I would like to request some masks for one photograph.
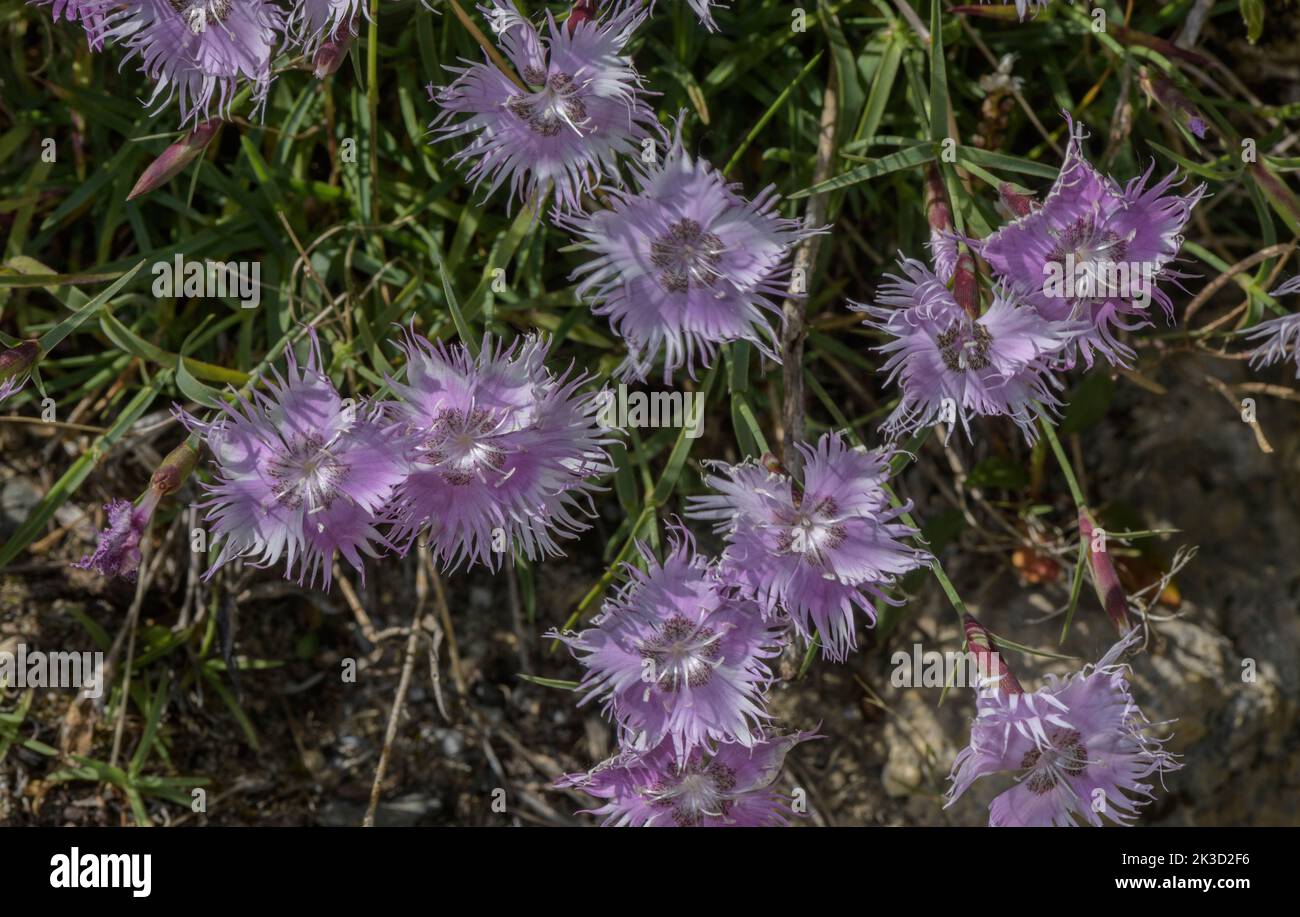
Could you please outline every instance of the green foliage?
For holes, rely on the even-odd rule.
[[[445,66],[481,56],[472,38],[440,2],[433,13],[414,0],[382,0],[338,73],[318,82],[303,61],[282,56],[263,118],[251,122],[245,102],[198,159],[155,192],[126,200],[145,167],[178,138],[176,108],[146,111],[147,84],[117,48],[91,55],[79,29],[19,0],[0,1],[0,296],[0,326],[8,336],[62,340],[42,362],[39,382],[62,418],[83,401],[96,407],[83,421],[104,428],[81,459],[53,470],[53,483],[22,526],[0,548],[0,567],[14,563],[68,502],[86,502],[82,487],[146,412],[169,404],[212,405],[231,387],[251,385],[308,326],[319,329],[333,379],[348,391],[375,392],[403,368],[388,338],[400,324],[477,347],[483,336],[541,328],[554,336],[553,365],[588,367],[602,385],[623,356],[620,340],[578,300],[569,275],[583,258],[542,215],[470,188],[448,159],[459,143],[430,144],[427,85],[448,82]],[[1212,185],[1214,239],[1187,248],[1197,267],[1216,273],[1257,247],[1292,238],[1300,228],[1300,210],[1288,183],[1300,160],[1274,157],[1242,163],[1244,139],[1264,150],[1300,127],[1300,105],[1260,106],[1230,81],[1196,81],[1170,39],[1192,2],[1102,3],[1115,27],[1098,34],[1083,11],[1058,3],[1028,23],[950,13],[942,1],[911,0],[913,17],[886,1],[808,3],[806,31],[793,31],[791,4],[777,0],[741,0],[719,15],[721,34],[707,34],[682,3],[665,3],[631,46],[665,125],[682,112],[687,148],[719,164],[750,196],[773,182],[784,195],[784,215],[801,217],[816,195],[826,195],[830,229],[808,284],[808,436],[842,425],[866,446],[880,442],[875,427],[894,394],[880,385],[876,339],[849,318],[844,300],[866,301],[897,251],[919,256],[929,233],[922,201],[923,169],[938,162],[959,226],[978,235],[1000,221],[996,186],[1006,182],[1041,194],[1055,173],[1065,138],[1061,108],[1091,125],[1093,153],[1116,175],[1135,175],[1154,157],[1161,172],[1177,166]],[[658,544],[660,520],[698,489],[701,460],[758,455],[780,444],[781,375],[739,344],[693,385],[707,397],[705,440],[664,429],[617,446],[609,496],[625,517],[600,548],[600,571],[572,609],[538,608],[530,564],[515,565],[530,622],[572,625],[593,612],[640,540]],[[188,651],[181,684],[213,688],[254,747],[258,733],[232,690],[208,628],[143,635],[131,695],[148,725],[126,768],[84,758],[57,777],[117,785],[143,824],[148,795],[184,802],[200,778],[147,776],[145,767],[165,754],[160,730],[171,689],[163,664]],[[188,260],[257,261],[261,267],[261,302],[155,297],[148,266],[180,255]],[[1026,454],[986,457],[971,469],[968,486],[1006,490],[1024,518],[1039,513]],[[1199,142],[1136,86],[1140,67],[1178,84],[1214,129]],[[1118,383],[1100,369],[1077,380],[1062,432],[1086,432],[1107,412]],[[1214,24],[1262,39],[1266,3],[1216,4]],[[1017,55],[1021,88],[991,112],[986,78],[1004,55]],[[29,697],[0,718],[0,763],[16,742],[41,755],[53,750],[21,737]],[[834,91],[834,151],[828,178],[814,176],[826,92]],[[1274,258],[1238,278],[1251,304],[1242,322],[1259,319]],[[926,522],[936,550],[959,539],[966,521],[951,510]],[[29,385],[3,411],[37,414],[43,390]],[[1112,134],[1112,115],[1130,104],[1137,110],[1127,129]],[[956,609],[961,601],[939,565],[934,573]],[[1071,616],[1082,578],[1078,563],[1072,572]],[[571,688],[569,680],[534,677],[536,683]]]

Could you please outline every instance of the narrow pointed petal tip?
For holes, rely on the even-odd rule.
[[[165,184],[177,175],[190,163],[200,156],[214,137],[223,122],[218,117],[201,123],[181,139],[171,145],[146,168],[126,198],[127,202],[148,193]]]

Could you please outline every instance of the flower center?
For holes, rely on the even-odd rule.
[[[992,338],[986,327],[977,321],[961,320],[954,323],[937,337],[937,342],[945,367],[952,372],[977,371],[987,368],[990,364],[989,354]]]
[[[683,616],[675,615],[667,621],[654,636],[644,642],[640,648],[641,657],[652,661],[654,684],[668,693],[677,692],[684,684],[694,688],[708,684],[720,655],[719,635],[712,628],[702,624],[693,624]]]
[[[841,547],[846,537],[845,527],[837,518],[837,506],[830,497],[823,499],[810,509],[801,505],[778,520],[783,527],[778,538],[778,550],[783,553],[802,556],[811,563],[820,565],[827,553]]]
[[[671,809],[671,816],[678,826],[687,827],[698,826],[705,817],[725,817],[731,810],[734,802],[729,796],[736,786],[735,771],[715,761],[702,766],[698,757],[674,778],[666,778],[644,792],[650,803],[655,808]]]
[[[712,287],[719,276],[717,269],[725,249],[720,238],[711,232],[706,232],[697,221],[685,218],[670,225],[667,231],[651,243],[651,261],[660,271],[659,280],[666,292],[686,293],[691,287]]]
[[[588,119],[588,113],[582,98],[581,88],[576,84],[572,75],[560,72],[547,76],[539,70],[530,68],[524,72],[525,82],[543,87],[528,94],[514,95],[506,104],[507,109],[526,123],[531,130],[544,137],[556,136],[565,125],[581,135],[583,125]]]
[[[498,421],[487,409],[473,408],[468,413],[457,409],[444,409],[436,417],[422,445],[422,461],[439,466],[445,481],[455,486],[466,486],[485,469],[499,470],[505,465],[506,452],[491,439]]]
[[[308,514],[329,509],[348,475],[349,469],[329,452],[329,446],[316,433],[296,438],[286,451],[271,460],[267,473],[276,481],[272,491],[277,503],[290,509],[306,506]]]
[[[1031,750],[1024,755],[1020,767],[1028,772],[1024,779],[1028,789],[1036,795],[1043,795],[1054,788],[1068,776],[1079,776],[1088,766],[1088,750],[1082,742],[1080,733],[1074,730],[1054,729],[1049,735],[1049,745]]]
[[[211,23],[221,24],[225,22],[231,12],[231,0],[168,0],[169,5],[185,20],[191,32],[195,35],[202,34]]]
[[[1114,267],[1124,260],[1128,243],[1114,232],[1098,226],[1091,217],[1082,217],[1062,231],[1051,231],[1057,243],[1048,259],[1062,267],[1066,283],[1067,297],[1071,299],[1104,298],[1121,293],[1116,288],[1118,281]]]

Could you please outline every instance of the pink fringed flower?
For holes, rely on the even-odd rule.
[[[161,496],[150,490],[139,507],[126,500],[115,500],[103,506],[108,518],[108,525],[99,535],[95,551],[72,565],[80,569],[95,571],[106,577],[118,577],[135,580],[141,557],[140,544]]]
[[[989,806],[991,826],[1074,826],[1080,821],[1101,827],[1103,817],[1123,826],[1131,823],[1140,808],[1154,798],[1154,786],[1144,781],[1182,767],[1163,747],[1164,740],[1148,736],[1149,723],[1132,699],[1120,657],[1141,639],[1141,630],[1134,628],[1096,664],[1061,679],[1049,675],[1044,686],[1031,694],[984,687],[977,701],[978,714],[972,725],[970,745],[958,754],[953,767],[947,805],[951,805],[979,778],[1001,772],[1014,773],[1016,784],[995,798]]]
[[[902,276],[890,275],[878,292],[875,306],[849,305],[867,316],[865,324],[891,339],[876,349],[889,357],[880,369],[888,374],[888,382],[898,381],[901,389],[899,403],[881,428],[892,439],[941,422],[962,428],[969,439],[971,416],[1006,416],[1018,425],[1028,441],[1036,440],[1035,422],[1042,412],[1060,407],[1056,392],[1063,386],[1052,371],[1052,361],[1083,327],[1078,322],[1048,321],[1004,289],[997,290],[992,305],[976,319],[962,309],[947,286],[918,260],[901,260]]]
[[[156,469],[144,494],[133,504],[124,500],[114,500],[104,506],[109,524],[99,535],[95,551],[72,565],[80,569],[93,570],[106,577],[120,577],[135,581],[141,558],[141,542],[162,498],[179,490],[197,464],[198,454],[187,441],[172,451]]]
[[[480,562],[495,570],[516,545],[530,559],[561,554],[557,540],[587,529],[579,511],[592,515],[589,494],[596,489],[589,479],[613,471],[605,447],[608,442],[598,419],[603,400],[598,392],[580,392],[588,377],[567,372],[555,377],[544,365],[549,343],[531,335],[506,347],[486,338],[477,357],[464,346],[449,347],[410,333],[402,345],[407,359],[406,383],[390,383],[401,400],[394,406],[411,446],[411,470],[395,496],[402,513],[393,538],[406,547],[423,530],[445,565]]]
[[[766,718],[762,694],[773,677],[765,660],[778,655],[778,631],[765,622],[758,606],[719,578],[717,566],[695,552],[693,540],[683,528],[673,528],[667,559],[660,565],[646,546],[640,549],[647,570],[627,567],[628,582],[608,601],[589,629],[559,636],[588,670],[579,688],[584,702],[603,699],[605,713],[619,724],[623,748],[649,749],[670,737],[677,756],[721,741],[752,745],[752,730]]]
[[[1242,332],[1248,339],[1259,342],[1251,354],[1251,367],[1257,368],[1283,361],[1289,357],[1296,362],[1296,376],[1300,379],[1300,312],[1287,315],[1261,322]],[[1280,285],[1271,295],[1277,297],[1300,292],[1300,275]]]
[[[889,476],[888,455],[849,447],[839,433],[826,433],[815,447],[798,444],[805,461],[802,483],[753,461],[738,466],[714,462],[704,482],[718,494],[691,498],[688,515],[714,521],[728,541],[723,561],[731,576],[756,598],[766,617],[784,610],[805,642],[818,634],[825,656],[840,662],[856,645],[855,607],[875,623],[874,599],[891,602],[884,591],[900,575],[929,563],[930,555],[905,543],[919,532],[896,520],[912,506],[891,507],[885,488]]]
[[[1202,183],[1183,196],[1172,192],[1179,182],[1175,173],[1151,184],[1154,164],[1141,176],[1123,185],[1096,170],[1083,155],[1081,134],[1067,117],[1071,138],[1062,169],[1042,205],[1005,226],[979,244],[979,251],[1003,282],[1051,322],[1081,320],[1085,326],[1073,341],[1090,367],[1096,351],[1113,364],[1130,365],[1134,353],[1117,338],[1117,332],[1134,330],[1147,325],[1152,300],[1172,319],[1174,305],[1159,283],[1186,277],[1172,267],[1183,241],[1181,233],[1206,188]]]
[[[272,80],[271,62],[285,25],[283,10],[266,0],[126,0],[122,7],[109,15],[104,35],[109,41],[120,42],[129,50],[122,63],[139,56],[142,70],[156,83],[146,105],[161,108],[176,98],[183,124],[202,121],[214,116],[228,117],[230,104],[242,85],[251,85],[254,110],[259,111],[266,100]]]
[[[458,75],[452,84],[430,95],[442,110],[431,126],[441,139],[468,136],[472,141],[451,160],[469,166],[467,176],[477,186],[486,178],[490,195],[508,181],[512,195],[538,207],[545,192],[553,187],[559,207],[574,210],[602,178],[617,178],[617,157],[641,153],[641,140],[659,131],[657,119],[642,98],[641,80],[623,49],[647,14],[637,1],[622,0],[597,18],[585,14],[561,25],[548,12],[546,38],[506,0],[492,0],[492,6],[479,8],[489,18],[503,50],[528,88],[521,88],[489,61],[449,70]]]
[[[793,813],[786,797],[774,788],[788,753],[794,746],[817,736],[804,731],[798,734],[757,736],[750,744],[724,744],[712,753],[699,748],[680,759],[668,740],[647,753],[621,752],[588,772],[568,775],[557,782],[558,787],[579,789],[606,802],[589,813],[604,817],[604,826],[629,827],[761,827],[786,825]]]
[[[390,521],[388,503],[408,468],[397,429],[382,407],[345,402],[323,371],[318,343],[313,333],[307,364],[300,367],[291,348],[286,348],[287,368],[284,377],[275,371],[264,384],[267,391],[220,406],[220,415],[209,424],[185,414],[188,425],[202,434],[216,462],[215,482],[207,487],[206,507],[216,538],[225,540],[207,577],[235,558],[244,558],[264,568],[286,560],[286,577],[314,585],[319,578],[328,589],[335,557],[340,554],[364,578],[363,555],[378,557],[382,549],[392,547],[380,532],[380,526]]]
[[[708,163],[690,156],[682,144],[680,124],[668,153],[652,165],[637,165],[634,179],[637,190],[612,190],[607,208],[561,220],[596,257],[577,269],[572,276],[582,278],[577,294],[593,304],[593,314],[607,316],[614,331],[626,340],[628,355],[618,371],[621,376],[643,380],[662,351],[665,383],[683,365],[693,376],[697,360],[709,366],[719,344],[746,339],[769,358],[778,361],[776,337],[767,316],[780,314],[779,299],[789,294],[791,246],[810,233],[798,221],[782,218],[777,211],[778,195],[771,185],[749,202]]]

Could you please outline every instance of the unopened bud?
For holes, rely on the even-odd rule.
[[[594,19],[596,15],[595,0],[577,0],[572,7],[566,25],[571,36],[579,24]]]
[[[155,190],[176,176],[190,163],[199,157],[216,134],[222,123],[221,119],[210,119],[196,126],[190,133],[167,148],[144,171],[127,197],[129,201]]]
[[[170,495],[178,490],[195,468],[198,460],[198,453],[188,442],[184,442],[170,453],[155,470],[150,480],[150,488],[160,496]]]
[[[1110,556],[1104,545],[1104,531],[1099,532],[1095,527],[1087,510],[1083,508],[1079,515],[1079,529],[1087,550],[1090,569],[1097,594],[1105,610],[1121,636],[1128,633],[1132,626],[1129,616],[1127,599]],[[1098,534],[1103,541],[1101,550],[1095,550]]]
[[[932,230],[940,232],[950,231],[953,227],[953,221],[945,184],[938,168],[933,163],[926,169],[925,202],[927,220]]]
[[[1204,139],[1207,131],[1207,123],[1197,107],[1184,96],[1170,80],[1143,67],[1139,71],[1139,83],[1146,94],[1159,105],[1172,114],[1197,138]]]
[[[1019,192],[1010,183],[1004,182],[999,185],[999,195],[1002,202],[1013,216],[1020,217],[1028,215],[1037,205],[1035,199],[1030,195]]]
[[[0,352],[0,401],[21,389],[41,355],[41,348],[36,341],[24,341],[11,348]]]
[[[20,343],[9,349],[0,352],[0,381],[5,381],[30,371],[39,358],[40,348],[37,342],[28,340]]]
[[[355,36],[354,26],[350,24],[346,29],[341,31],[334,37],[324,42],[318,49],[313,58],[313,74],[318,80],[322,80],[337,71],[345,59]]]
[[[978,668],[985,678],[992,679],[997,678],[997,690],[1008,695],[1025,693],[1022,687],[1010,669],[995,650],[993,636],[972,616],[966,613],[963,617],[963,624],[969,652],[975,656]]]

